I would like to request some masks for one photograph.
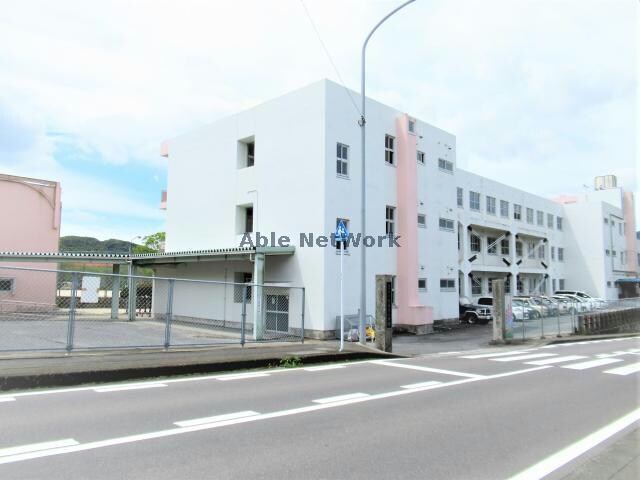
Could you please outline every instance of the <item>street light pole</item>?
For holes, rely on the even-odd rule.
[[[362,344],[366,343],[366,331],[365,327],[366,317],[366,248],[363,243],[366,233],[366,179],[365,156],[366,126],[365,103],[366,103],[365,90],[365,78],[366,48],[369,41],[374,32],[391,16],[406,6],[414,2],[416,0],[409,0],[397,7],[380,20],[368,34],[363,44],[361,58],[361,117],[359,123],[361,130],[361,217],[362,221],[361,234],[361,291],[359,315],[359,340]]]

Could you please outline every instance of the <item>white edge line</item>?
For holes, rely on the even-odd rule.
[[[561,366],[562,368],[576,370],[584,370],[597,367],[619,362],[623,361],[622,359],[614,358],[605,358],[603,359],[591,360],[589,361],[566,365]]]
[[[541,360],[536,360],[528,362],[523,362],[527,365],[541,365],[554,364],[572,361],[584,359],[589,357],[582,355],[571,355],[567,356],[548,358]]]
[[[479,354],[461,356],[460,358],[469,359],[477,359],[497,357],[513,355],[524,354],[534,351],[534,349],[530,349],[526,350],[518,350],[506,352],[498,352]]]
[[[259,415],[259,413],[254,411],[241,411],[237,412],[208,417],[193,419],[182,421],[174,422],[174,425],[181,427],[186,427],[205,424],[215,423],[223,421],[230,420],[252,416]]]
[[[416,365],[412,365],[397,363],[391,363],[385,360],[374,360],[369,363],[380,365],[409,369],[434,373],[439,373],[447,375],[457,376],[469,378],[487,378],[484,375],[474,374],[449,370],[433,368]]]
[[[632,424],[640,420],[640,407],[597,431],[590,434],[578,441],[528,468],[513,476],[508,480],[534,480],[541,479],[588,451],[615,434]]]
[[[370,395],[362,392],[354,393],[336,396],[329,397],[318,399],[313,400],[314,403],[322,404],[338,402],[349,400],[364,398],[370,397]]]
[[[401,388],[408,389],[412,389],[425,387],[434,386],[442,383],[443,382],[435,381],[428,381],[424,382],[421,382],[407,385],[401,386]]]
[[[0,397],[0,402],[11,402],[17,400],[13,397]]]
[[[266,377],[270,376],[269,373],[261,372],[257,372],[253,373],[246,373],[230,375],[221,376],[216,379],[223,381],[237,380],[242,379],[251,378]]]
[[[426,387],[411,389],[406,389],[329,403],[312,405],[291,409],[218,422],[171,429],[92,442],[72,446],[56,448],[38,452],[32,452],[4,457],[0,457],[0,464],[5,464],[61,454],[78,452],[150,439],[160,438],[232,425],[311,412],[369,401],[411,394],[423,391],[468,383],[541,370],[552,367],[546,366],[545,366],[478,378],[468,378]]]
[[[74,446],[80,444],[75,440],[70,438],[66,439],[30,444],[0,449],[0,460],[4,457],[34,452],[37,452],[56,448]]]
[[[308,371],[321,371],[325,370],[342,369],[347,367],[344,365],[327,365],[325,366],[304,367],[303,370]]]
[[[558,355],[554,353],[536,353],[534,354],[526,354],[507,357],[495,358],[491,358],[488,360],[499,362],[506,362],[526,360],[538,358],[554,357]]]
[[[167,387],[167,385],[163,383],[151,383],[147,384],[138,384],[122,385],[118,385],[103,387],[97,387],[92,389],[98,393],[103,393],[123,391],[130,390],[137,390],[151,388],[156,388]]]

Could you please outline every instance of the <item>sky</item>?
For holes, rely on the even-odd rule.
[[[158,155],[161,141],[326,77],[359,91],[360,51],[363,39],[376,22],[402,1],[398,0],[109,0],[104,2],[23,0],[4,3],[0,12],[0,172],[61,181],[63,194],[62,234],[127,239],[164,230],[164,212],[159,209],[160,195],[167,182],[166,159]],[[367,53],[367,95],[457,135],[457,166],[542,196],[582,192],[590,188],[596,175],[615,174],[625,189],[638,192],[638,59],[640,4],[635,0],[417,0],[387,21],[372,38]]]

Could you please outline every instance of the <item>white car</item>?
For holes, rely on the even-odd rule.
[[[604,299],[593,297],[583,291],[567,290],[558,290],[553,294],[558,295],[569,295],[574,296],[580,299],[588,302],[590,310],[597,309],[606,308],[607,303]]]

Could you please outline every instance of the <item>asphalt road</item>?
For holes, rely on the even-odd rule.
[[[592,478],[637,479],[638,451],[631,440],[640,420],[639,398],[640,344],[638,337],[542,347],[489,349],[471,352],[445,352],[411,359],[379,360],[328,366],[166,379],[124,384],[105,384],[54,390],[40,390],[0,395],[0,479],[149,479],[253,478],[332,479],[336,478],[507,479],[562,478],[580,469]],[[608,466],[593,460],[601,457],[612,458]]]

